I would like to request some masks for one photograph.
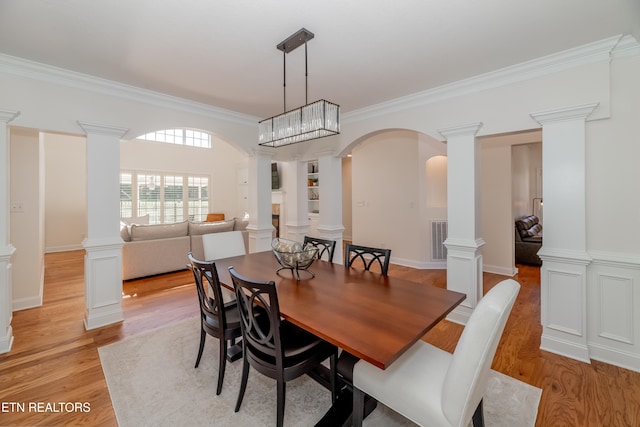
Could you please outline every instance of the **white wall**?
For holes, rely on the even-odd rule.
[[[358,244],[392,249],[392,259],[395,263],[422,268],[428,266],[431,258],[430,248],[430,220],[435,219],[446,219],[446,211],[438,201],[438,195],[433,200],[428,197],[428,177],[426,165],[427,158],[444,153],[444,144],[412,131],[394,130],[373,135],[354,148],[352,160],[352,225],[353,243]],[[439,174],[437,169],[431,172]],[[438,186],[434,182],[430,186]]]
[[[342,219],[344,228],[343,237],[344,240],[352,240],[353,233],[352,226],[352,210],[353,206],[352,201],[352,157],[344,157],[342,161]]]
[[[10,133],[10,198],[12,205],[10,216],[10,242],[16,249],[13,261],[12,273],[13,277],[13,311],[38,306],[42,304],[44,271],[44,204],[43,193],[44,179],[44,165],[42,145],[38,132],[33,130],[12,128]]]
[[[513,214],[514,218],[531,214],[531,200],[532,196],[530,192],[529,177],[531,173],[529,165],[529,151],[527,145],[510,146],[511,156],[510,161],[511,165],[512,179]]]
[[[427,221],[428,238],[426,242],[429,247],[429,260],[433,260],[433,252],[431,243],[434,237],[431,232],[431,227],[429,222],[433,220],[447,220],[447,169],[448,159],[446,156],[439,155],[428,158],[425,163],[426,183],[425,189],[426,199],[426,208],[425,217]],[[446,268],[446,262],[441,265],[437,265],[437,267]]]
[[[45,244],[46,252],[51,252],[80,249],[87,233],[86,141],[85,137],[65,134],[41,133],[44,142],[45,184]]]
[[[247,159],[246,155],[225,141],[215,136],[212,140],[212,149],[198,148],[138,140],[122,141],[121,146],[120,168],[124,170],[145,171],[159,171],[207,175],[211,176],[210,211],[225,213],[225,218],[242,217],[244,210],[239,204],[238,170],[247,168]]]
[[[46,194],[45,213],[46,217],[45,238],[45,246],[47,252],[81,249],[87,231],[86,170],[86,137],[63,134],[43,133],[45,152]],[[237,178],[237,168],[247,168],[247,157],[237,149],[218,138],[212,140],[212,150],[135,140],[121,142],[121,169],[140,171],[158,171],[209,175],[211,179],[211,212],[223,212],[227,218],[243,215],[244,211],[239,204]]]
[[[415,254],[419,251],[419,239],[414,238],[419,227],[418,206],[421,196],[418,192],[418,171],[420,167],[417,161],[418,147],[418,136],[415,132],[395,131],[371,137],[353,150],[352,164],[353,208],[353,243],[362,245],[392,249],[392,258],[415,258]]]
[[[586,163],[587,245],[589,249],[631,254],[640,257],[640,229],[636,226],[640,215],[640,192],[637,187],[640,182],[640,169],[637,164],[640,157],[640,85],[638,78],[640,74],[640,54],[636,57],[621,59],[612,63],[611,97],[614,108],[612,117],[607,120],[587,122]]]
[[[512,181],[511,146],[508,144],[483,141],[480,152],[481,159],[480,198],[481,235],[485,242],[483,249],[483,270],[509,276],[514,274],[514,226],[512,212]]]

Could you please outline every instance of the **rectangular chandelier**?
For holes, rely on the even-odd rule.
[[[325,100],[320,100],[259,122],[259,145],[274,147],[279,147],[338,134],[340,133],[339,118],[339,105]]]
[[[283,86],[284,96],[284,113],[259,122],[259,146],[279,147],[338,134],[340,133],[339,114],[339,105],[322,99],[312,103],[308,103],[307,96],[307,42],[314,38],[314,34],[303,28],[275,46],[284,53],[284,82]],[[292,110],[286,111],[286,56],[289,52],[304,44],[305,48],[305,105]]]

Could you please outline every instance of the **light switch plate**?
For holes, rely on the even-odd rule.
[[[20,213],[24,212],[24,206],[23,202],[11,202],[11,212],[14,213]]]

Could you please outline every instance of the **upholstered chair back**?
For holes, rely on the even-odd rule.
[[[456,347],[443,384],[442,401],[442,407],[445,417],[455,426],[465,427],[463,420],[470,419],[483,396],[487,384],[492,362],[507,320],[520,288],[519,284],[513,280],[508,279],[499,283],[482,298],[472,313]]]

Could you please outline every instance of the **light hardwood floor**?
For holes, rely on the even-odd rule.
[[[196,315],[198,310],[192,275],[186,271],[126,282],[123,287],[124,323],[85,332],[83,324],[84,302],[83,251],[47,254],[43,307],[15,312],[12,324],[15,340],[11,352],[0,356],[0,426],[71,426],[113,426],[117,424],[97,351],[98,347]],[[640,374],[595,361],[590,365],[539,350],[541,331],[539,269],[521,265],[519,276],[514,277],[522,286],[493,364],[496,370],[543,389],[536,426],[640,426]],[[452,352],[462,330],[461,326],[444,321],[425,336],[425,340]],[[392,265],[389,274],[424,283],[433,283],[444,288],[446,279],[444,270],[420,270]],[[88,402],[88,412],[58,412],[62,407],[59,402]],[[491,274],[484,274],[485,292],[505,277]],[[29,403],[42,405],[30,410]],[[216,380],[212,378],[212,399]],[[24,413],[18,406],[25,403]]]

